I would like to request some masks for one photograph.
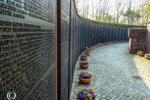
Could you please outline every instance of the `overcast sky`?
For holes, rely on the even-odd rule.
[[[121,7],[127,6],[129,4],[130,0],[102,0],[102,5],[100,6],[103,6],[103,2],[106,1],[104,2],[108,1],[108,2],[107,6],[109,10],[108,9],[109,13],[109,14],[113,15],[116,11],[115,4],[116,6],[116,1],[120,1],[122,5]],[[86,1],[85,4],[89,5],[89,13],[92,14],[92,1],[93,1],[93,5],[94,5],[93,9],[96,9],[99,5],[98,4],[100,0],[85,0]],[[132,2],[132,9],[138,9],[141,5],[142,4],[144,3],[144,5],[147,0],[131,0]],[[77,0],[78,2],[78,8],[82,13],[83,7],[83,0]]]

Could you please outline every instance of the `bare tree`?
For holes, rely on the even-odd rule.
[[[115,23],[130,24],[139,25],[141,23],[146,23],[148,19],[148,10],[146,10],[147,8],[145,7],[138,9],[134,3],[136,2],[131,2],[134,0],[123,0],[125,1],[119,0],[87,0],[77,0],[78,5],[81,7],[80,10],[83,17],[95,19],[102,22],[111,22]],[[96,2],[98,3],[95,3]]]

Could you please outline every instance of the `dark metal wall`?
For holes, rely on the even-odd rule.
[[[69,94],[69,86],[68,88],[69,80],[69,66],[70,68],[69,63],[70,62],[69,55],[69,41],[70,43],[69,38],[70,38],[69,36],[70,32],[69,34],[70,18],[70,1],[68,0],[62,0],[61,3],[61,100],[68,100]]]
[[[55,0],[0,0],[0,100],[7,100],[7,94],[8,92],[12,93],[13,90],[16,94],[16,100],[55,100],[55,79],[56,81],[55,72],[55,35],[54,30],[55,24],[54,26],[55,16]]]

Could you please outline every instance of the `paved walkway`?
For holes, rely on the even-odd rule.
[[[71,93],[70,100],[76,100],[76,92],[82,87],[89,87],[94,89],[97,93],[97,99],[95,100],[150,100],[150,61],[146,60],[142,57],[137,56],[132,54],[129,54],[128,49],[128,44],[126,43],[120,43],[116,44],[113,44],[104,46],[97,48],[92,52],[90,57],[89,60],[90,64],[90,68],[86,70],[79,69],[79,60],[77,63],[75,72],[74,76],[74,80]],[[79,83],[78,78],[78,74],[83,71],[87,71],[90,72],[94,74],[91,85],[84,85]]]

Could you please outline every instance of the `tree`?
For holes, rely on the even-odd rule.
[[[127,24],[130,24],[135,23],[136,24],[139,18],[140,20],[141,16],[137,11],[136,11],[129,9],[123,14],[124,18],[125,16],[127,20]]]
[[[121,14],[120,10],[119,10],[121,6],[120,0],[116,0],[116,18],[117,24],[119,22],[119,18]]]
[[[119,0],[86,0],[76,0],[79,7],[78,12],[80,9],[80,14],[84,17],[88,18],[102,22],[120,23],[122,24],[145,25],[144,23],[146,23],[150,17],[150,0],[149,0],[149,4],[148,6],[144,5],[140,6],[142,7],[136,5],[135,2],[138,2],[139,4],[139,0],[123,0],[125,1]]]

